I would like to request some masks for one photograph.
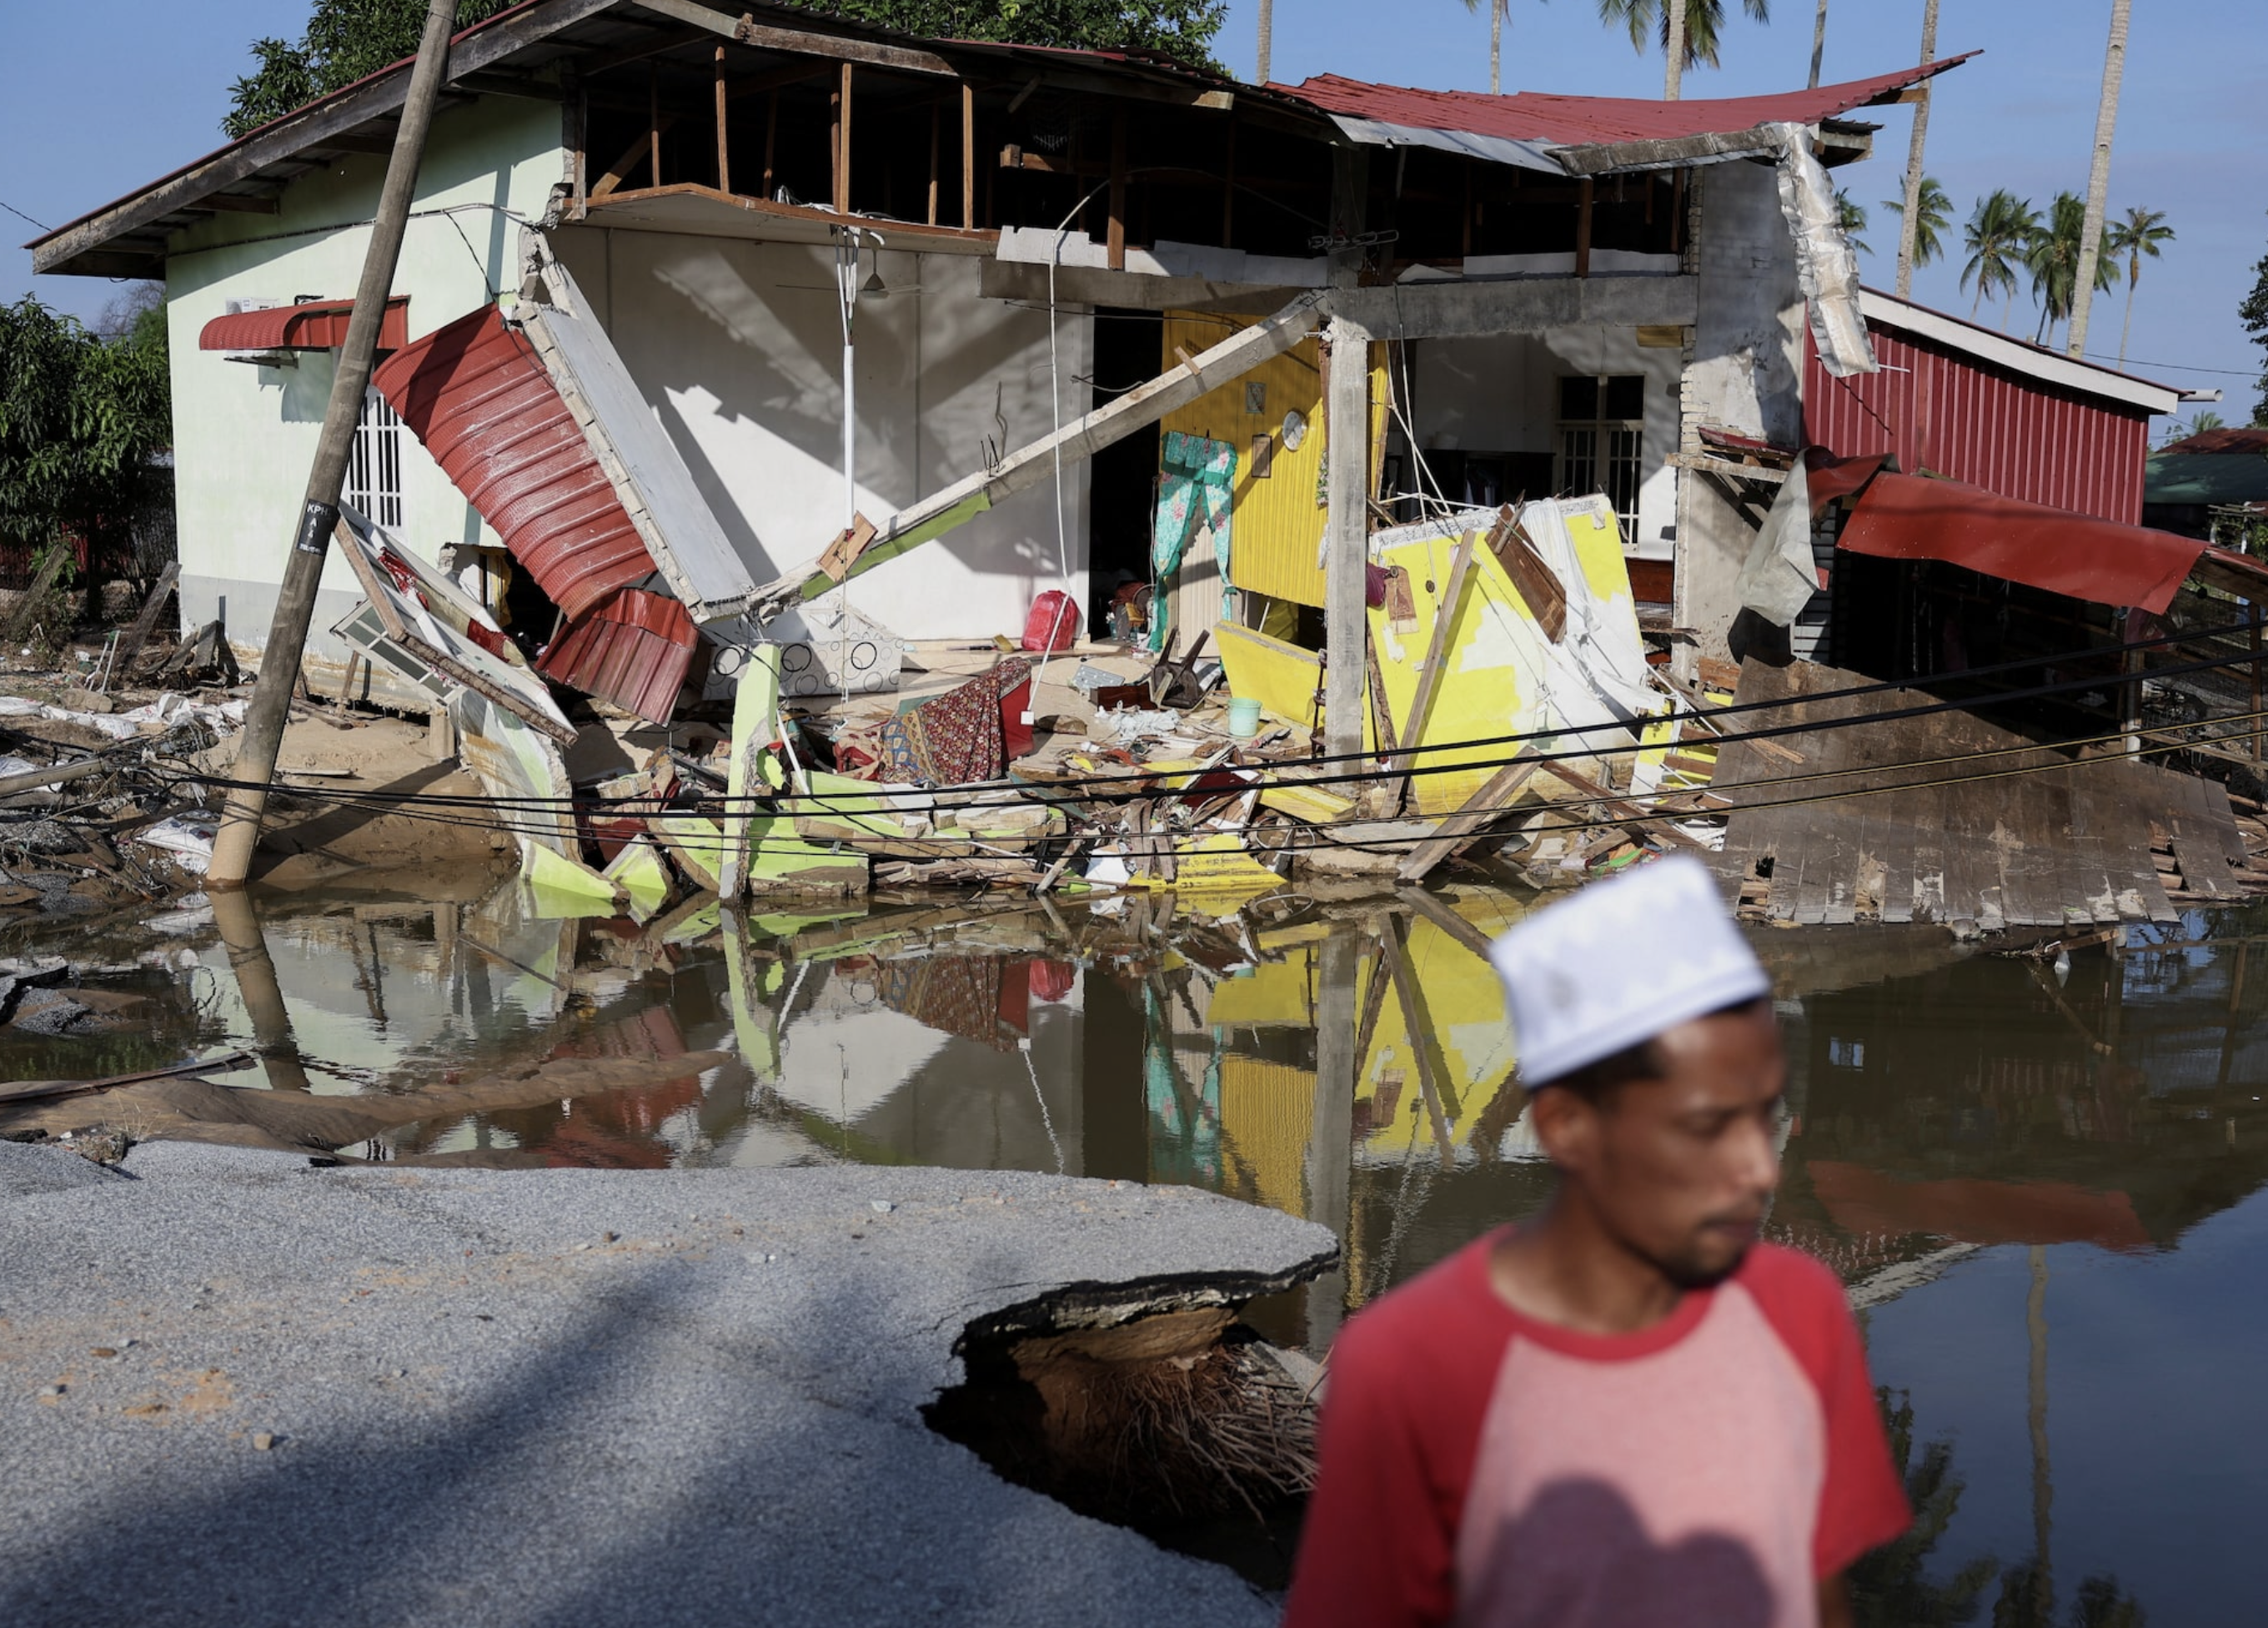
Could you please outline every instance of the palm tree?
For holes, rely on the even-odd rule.
[[[2002,324],[2006,332],[2012,310],[2012,296],[2017,285],[2017,267],[2022,264],[2025,251],[2040,231],[2039,215],[2028,202],[2002,188],[1978,201],[1964,230],[1964,247],[1970,254],[1959,283],[1965,289],[1975,280],[1977,293],[1972,306],[1972,320],[1978,314],[1983,298],[1996,292],[2010,302]]]
[[[1501,94],[1500,83],[1501,39],[1504,27],[1508,18],[1510,0],[1490,0],[1491,18],[1490,77],[1490,94]],[[1469,13],[1478,10],[1481,0],[1462,0]]]
[[[1920,183],[1914,239],[1913,264],[1918,267],[1933,262],[1943,257],[1945,245],[1944,239],[1951,222],[1949,196],[1937,178],[1925,176]],[[1903,218],[1905,208],[1902,200],[1887,200],[1881,206]]]
[[[2105,219],[2110,166],[2128,34],[2131,0],[2114,0],[2088,193],[2084,207],[2080,261],[2076,269],[2077,296],[2070,329],[2068,353],[2074,357],[2083,357],[2088,332],[2093,286],[2107,286],[2093,277]]]
[[[2081,254],[2088,211],[2084,199],[2066,190],[2056,195],[2045,228],[2036,227],[2023,251],[2022,261],[2030,276],[2033,295],[2040,304],[2042,315],[2035,343],[2043,343],[2058,323],[2073,316],[2082,265],[2091,259],[2094,264],[2093,289],[2105,291],[2117,281],[2117,262],[2100,240],[2108,235],[2098,231],[2095,254],[2090,256]]]
[[[1918,195],[1923,178],[1927,124],[1932,105],[1932,92],[1926,84],[1916,88],[1917,98],[1911,132],[1909,158],[1904,179],[1903,195],[1905,208],[1902,218],[1895,293],[1899,299],[1909,299],[1915,263],[1915,242],[1920,215]],[[1919,55],[1920,63],[1926,66],[1934,56],[1940,0],[1926,0]]]
[[[1871,248],[1858,234],[1868,229],[1868,211],[1851,198],[1847,191],[1838,188],[1835,195],[1840,224],[1852,250],[1859,253],[1873,254]]]
[[[1255,83],[1264,85],[1270,82],[1272,41],[1272,0],[1258,0],[1257,36]]]
[[[2110,254],[2126,256],[2128,294],[2117,365],[2124,368],[2131,328],[2135,291],[2139,287],[2139,261],[2143,256],[2161,257],[2160,243],[2175,239],[2174,229],[2161,224],[2167,218],[2162,212],[2131,206],[2124,219],[2110,225],[2105,243]]]
[[[1682,69],[1697,65],[1719,66],[1719,41],[1725,18],[1724,0],[1683,0],[1682,6],[1661,0],[1597,0],[1601,22],[1626,28],[1636,52],[1646,53],[1650,35],[1657,37],[1668,58],[1674,14],[1682,13],[1683,48],[1668,64],[1668,98],[1675,100]],[[1743,11],[1759,22],[1768,22],[1770,0],[1742,0]]]
[[[1809,81],[1809,87],[1815,90],[1820,84],[1830,0],[1818,0]]]

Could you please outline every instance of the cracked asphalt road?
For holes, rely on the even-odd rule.
[[[311,1168],[303,1158],[174,1144],[137,1146],[119,1175],[54,1148],[0,1145],[0,1614],[8,1624],[501,1624],[516,1627],[726,1623],[1267,1624],[1274,1609],[1237,1577],[1001,1482],[973,1455],[929,1432],[916,1410],[961,1376],[951,1344],[968,1323],[1042,1300],[1113,1300],[1104,1286],[1139,1283],[1160,1298],[1241,1299],[1298,1281],[1336,1249],[1325,1229],[1197,1191],[1002,1173],[865,1168],[641,1172]]]

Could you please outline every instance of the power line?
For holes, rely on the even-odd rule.
[[[0,200],[0,208],[33,225],[43,232],[51,232],[54,229],[21,210],[8,203],[4,200]]]

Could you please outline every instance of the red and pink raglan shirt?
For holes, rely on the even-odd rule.
[[[1285,1628],[1455,1624],[1490,1628],[1807,1628],[1817,1621],[1817,1584],[1906,1529],[1911,1513],[1889,1455],[1857,1330],[1836,1277],[1804,1254],[1762,1244],[1719,1286],[1689,1293],[1660,1324],[1628,1337],[1580,1334],[1524,1316],[1502,1302],[1489,1281],[1489,1254],[1502,1233],[1481,1239],[1353,1318],[1335,1345],[1320,1429],[1321,1469],[1289,1600]]]

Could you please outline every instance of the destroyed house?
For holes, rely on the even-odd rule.
[[[1424,512],[1554,493],[1603,493],[1643,600],[1720,649],[1755,517],[1709,483],[1679,479],[1707,431],[1786,442],[1801,428],[1806,270],[1840,235],[1805,221],[1820,170],[1865,154],[1873,126],[1850,120],[1951,64],[1775,97],[1679,102],[1410,91],[1336,77],[1255,87],[1145,55],[918,40],[793,7],[730,11],[689,0],[529,0],[456,36],[345,493],[386,544],[333,554],[309,659],[319,689],[355,677],[350,626],[390,549],[435,564],[513,639],[505,661],[655,719],[758,639],[801,640],[827,689],[888,689],[900,642],[983,639],[1021,629],[1036,595],[1063,589],[1097,633],[1130,593],[1156,646],[1228,620],[1322,643],[1331,580],[1359,579],[1366,531]],[[267,625],[409,70],[406,63],[328,96],[37,240],[41,272],[164,278],[173,333],[182,618],[256,654]],[[1351,353],[1361,364],[1343,482],[1326,470],[1328,375]],[[355,681],[400,704],[418,675],[379,665]],[[1160,534],[1179,523],[1194,536],[1161,571]],[[424,689],[462,688],[458,655]],[[1849,294],[1822,288],[1813,326]]]

